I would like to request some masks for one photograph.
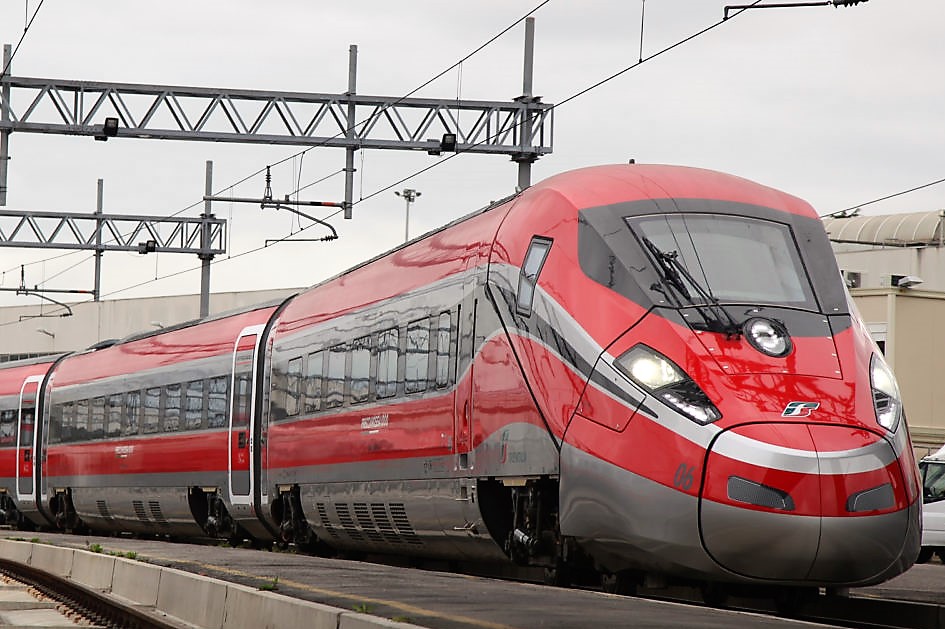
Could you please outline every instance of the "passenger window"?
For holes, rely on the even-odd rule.
[[[61,443],[61,428],[62,422],[63,404],[51,404],[49,408],[49,415],[47,443],[52,444]],[[2,418],[0,418],[0,447],[3,447],[2,436]]]
[[[426,318],[420,321],[410,324],[407,329],[405,357],[405,393],[412,393],[424,391],[428,388],[430,339],[429,319]]]
[[[126,392],[125,399],[124,413],[122,417],[121,434],[124,436],[137,435],[139,428],[139,418],[141,402],[141,392],[137,390]]]
[[[89,438],[94,439],[101,439],[104,435],[105,411],[105,397],[97,397],[92,400],[90,421],[89,424]]]
[[[396,327],[379,333],[378,338],[378,351],[376,385],[376,395],[378,399],[393,397],[397,390],[397,376],[399,349],[399,331]]]
[[[62,419],[60,437],[62,442],[69,442],[75,440],[76,403],[69,402],[62,405]]]
[[[120,435],[121,430],[122,394],[111,394],[106,401],[106,435],[109,437],[116,437]]]
[[[235,381],[234,405],[232,419],[233,428],[237,429],[249,426],[250,422],[251,402],[251,397],[250,382],[251,374],[248,372],[236,374]]]
[[[9,410],[0,411],[0,447],[12,446],[16,442],[14,441],[16,426],[16,411],[11,409]]]
[[[324,351],[318,351],[308,355],[307,359],[305,383],[304,387],[305,397],[304,412],[308,413],[318,411],[321,406],[323,374],[323,369]]]
[[[20,447],[32,447],[33,443],[33,439],[35,410],[32,408],[24,408],[22,411],[22,418],[20,425],[19,443]]]
[[[330,348],[329,353],[327,379],[326,408],[333,408],[342,406],[344,399],[345,361],[346,356],[344,344]]]
[[[164,421],[162,429],[165,432],[172,432],[180,430],[181,426],[182,390],[181,385],[176,383],[165,386],[165,396]]]
[[[445,387],[450,383],[449,372],[451,349],[451,317],[449,312],[439,314],[437,333],[436,366],[436,387],[441,388]]]
[[[184,430],[197,430],[202,428],[204,411],[205,406],[204,401],[204,380],[197,380],[186,383],[186,389],[184,409]]]
[[[209,380],[208,401],[208,428],[218,428],[226,426],[228,422],[226,414],[227,410],[228,390],[229,377],[225,376],[220,376]]]
[[[73,435],[73,440],[78,441],[83,441],[89,438],[89,413],[90,405],[89,400],[80,400],[76,402],[76,414],[75,429]]]
[[[289,361],[287,371],[285,409],[287,416],[294,416],[299,414],[300,408],[302,365],[302,358],[298,357]]]
[[[161,408],[161,388],[150,388],[145,390],[143,409],[144,413],[143,422],[143,432],[147,434],[158,432]]]
[[[362,403],[368,401],[370,392],[370,376],[371,340],[369,336],[357,339],[351,343],[351,403]]]
[[[531,314],[537,280],[552,244],[551,239],[535,236],[532,240],[525,257],[519,278],[516,307],[519,314],[527,316]]]

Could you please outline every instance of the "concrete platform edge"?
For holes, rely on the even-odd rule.
[[[0,539],[0,557],[72,580],[86,587],[114,596],[118,600],[148,609],[195,627],[210,629],[238,629],[249,626],[263,628],[308,627],[316,629],[422,629],[417,625],[396,621],[259,590],[170,568],[155,566],[145,562],[81,550],[25,541]]]

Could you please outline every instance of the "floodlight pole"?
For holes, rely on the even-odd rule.
[[[533,100],[534,35],[536,30],[533,16],[525,19],[525,39],[523,73],[523,94],[517,100],[528,103]],[[537,156],[522,153],[519,157],[514,155],[513,160],[518,162],[518,190],[524,190],[530,186],[531,176],[531,166]],[[520,131],[522,146],[530,146],[532,139],[532,114],[527,112]]]
[[[354,154],[357,149],[349,144],[346,148],[345,176],[344,219],[352,219],[354,175]],[[349,99],[356,95],[357,55],[358,45],[351,44],[349,48],[349,58],[348,95]],[[349,100],[347,107],[346,128],[345,134],[350,144],[355,140],[356,108],[353,100]]]
[[[5,106],[10,100],[10,85],[6,80],[11,73],[12,48],[10,44],[3,44],[3,63],[2,68],[6,68],[6,71],[0,79],[2,81],[0,103],[0,121],[7,123],[10,119],[10,110]],[[5,206],[7,197],[7,184],[9,153],[9,139],[11,131],[5,128],[0,133],[0,206]]]
[[[94,256],[95,267],[94,268],[94,278],[93,301],[98,302],[101,296],[101,268],[103,251],[102,244],[102,228],[103,222],[101,218],[96,218],[95,237],[95,242],[96,246]],[[101,217],[103,210],[103,179],[97,179],[97,200],[95,213],[97,217]]]
[[[213,162],[209,160],[206,162],[205,198],[204,213],[200,215],[203,220],[201,227],[200,242],[201,250],[207,253],[201,253],[197,255],[201,262],[200,318],[208,316],[209,310],[210,267],[214,255],[208,252],[211,238],[210,226],[207,221],[214,218],[211,209],[211,201],[206,197],[212,194],[212,180]]]

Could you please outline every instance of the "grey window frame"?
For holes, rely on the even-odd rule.
[[[553,239],[543,236],[532,236],[520,270],[518,286],[516,294],[516,312],[523,316],[530,316],[532,312],[535,291],[539,277],[553,245]]]

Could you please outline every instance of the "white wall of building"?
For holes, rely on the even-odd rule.
[[[122,338],[133,333],[169,326],[196,318],[199,313],[199,294],[149,298],[116,300],[70,304],[72,316],[62,316],[66,310],[54,304],[35,304],[0,308],[0,356],[58,352],[84,349],[103,340]],[[222,293],[211,294],[209,305],[210,315],[285,298],[303,289],[280,289],[275,290]],[[36,297],[23,297],[32,301]]]

